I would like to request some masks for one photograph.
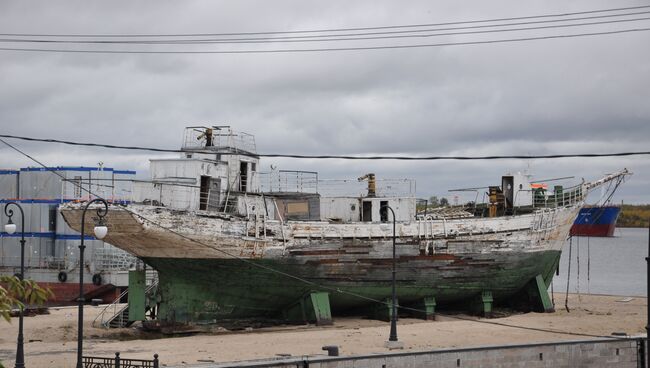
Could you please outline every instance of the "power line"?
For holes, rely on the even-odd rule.
[[[274,158],[317,159],[372,160],[397,160],[420,161],[451,160],[488,160],[511,159],[548,159],[571,158],[615,157],[650,155],[650,151],[629,151],[627,152],[601,153],[554,154],[546,155],[501,155],[479,156],[378,156],[340,155],[311,155],[289,154],[254,154],[259,157]],[[0,134],[0,137],[14,139],[29,141],[91,147],[127,150],[136,150],[169,153],[217,153],[217,152],[206,150],[195,150],[167,149],[138,146],[124,146],[94,143],[68,141],[64,140],[35,138],[4,134]],[[238,154],[235,152],[218,152],[223,155]]]
[[[649,14],[650,11],[565,19],[537,21],[502,24],[472,26],[429,29],[391,31],[358,33],[297,36],[273,37],[241,38],[206,39],[147,40],[73,40],[39,39],[9,38],[0,39],[0,42],[9,43],[34,43],[57,44],[95,44],[108,45],[117,44],[172,45],[205,44],[230,44],[269,43],[343,41],[388,39],[407,38],[419,38],[441,36],[512,32],[572,27],[578,27],[608,24],[623,23],[648,20],[648,17],[603,21],[543,26],[474,31],[420,34],[424,32],[436,32],[469,29],[477,29],[551,23],[616,17],[635,15]],[[419,33],[406,35],[404,33]]]
[[[166,34],[47,34],[25,33],[0,33],[0,36],[33,37],[111,37],[118,38],[141,37],[185,37],[208,36],[231,36],[254,35],[287,34],[310,33],[337,32],[358,31],[388,29],[427,27],[495,22],[545,18],[562,17],[577,15],[592,14],[642,9],[650,8],[650,5],[642,6],[603,9],[573,12],[569,12],[526,16],[486,19],[433,23],[429,23],[367,27],[358,27],[338,28],[284,31],[243,32],[229,33],[188,33]]]
[[[453,46],[460,46],[493,44],[556,39],[563,39],[592,36],[620,34],[636,32],[649,31],[650,28],[634,28],[621,30],[585,33],[517,38],[479,41],[452,42],[427,44],[393,45],[354,47],[297,49],[244,50],[206,50],[162,51],[140,50],[100,50],[78,49],[53,49],[31,48],[13,48],[1,47],[0,51],[39,52],[70,53],[101,54],[258,54],[291,53],[326,52],[347,51],[358,51],[423,48]]]

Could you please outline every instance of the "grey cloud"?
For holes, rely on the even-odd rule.
[[[236,129],[256,133],[259,152],[313,154],[422,154],[435,155],[534,154],[647,150],[650,127],[649,91],[650,67],[646,33],[512,44],[383,51],[254,55],[71,55],[0,52],[0,124],[4,133],[99,142],[174,148],[180,146],[183,125],[231,123]],[[576,1],[566,5],[535,1],[524,4],[510,1],[460,3],[453,1],[432,2],[363,1],[357,2],[333,1],[322,3],[286,0],[269,4],[250,1],[230,2],[134,2],[119,7],[81,1],[57,2],[56,6],[25,2],[0,3],[0,22],[6,32],[63,33],[180,33],[307,29],[418,23],[564,12],[613,7],[609,2]],[[418,179],[418,195],[445,195],[448,188],[491,184],[505,171],[529,170],[541,177],[573,175],[590,178],[628,165],[637,174],[622,188],[620,196],[627,201],[648,202],[644,195],[650,177],[647,158],[535,161],[510,160],[495,162],[377,162],[265,160],[263,167],[274,161],[284,167],[322,171],[321,177],[354,177],[371,170],[383,177],[403,176]],[[110,166],[135,168],[146,176],[149,154],[15,143],[51,165],[105,163]],[[0,147],[0,167],[12,167],[30,164],[11,151]],[[443,38],[455,41],[503,37],[491,35]]]

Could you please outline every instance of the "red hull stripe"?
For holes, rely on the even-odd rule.
[[[597,225],[593,224],[574,224],[571,229],[570,235],[575,236],[581,236],[604,237],[609,237],[613,236],[615,228],[615,224],[601,224]]]

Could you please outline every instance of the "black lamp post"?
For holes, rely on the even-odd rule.
[[[22,208],[17,202],[10,202],[5,205],[4,211],[8,218],[8,222],[5,226],[5,231],[9,234],[15,233],[16,229],[16,224],[13,223],[12,218],[14,213],[13,210],[8,208],[10,205],[14,205],[21,211],[21,238],[20,242],[21,248],[21,258],[20,276],[19,276],[21,283],[24,278],[24,250],[25,242],[24,213]],[[21,305],[19,313],[19,329],[17,341],[17,347],[15,367],[18,368],[25,368],[24,359],[24,355],[23,320],[24,312],[23,311],[24,305]]]
[[[650,304],[647,304],[647,323],[645,328],[646,330],[646,338],[645,347],[646,349],[645,354],[646,362],[646,366],[650,366],[650,343],[648,343],[650,340]],[[648,228],[649,229],[648,252],[648,257],[645,258],[647,265],[647,269],[646,273],[647,279],[646,281],[647,285],[647,292],[646,299],[650,298],[650,222]]]
[[[79,278],[78,319],[78,339],[77,343],[78,347],[77,356],[77,368],[83,368],[82,364],[83,344],[83,308],[85,300],[84,301],[83,284],[84,262],[84,253],[85,247],[84,243],[85,231],[85,214],[91,204],[95,203],[99,203],[103,204],[103,207],[98,207],[96,211],[99,218],[99,222],[94,228],[94,233],[96,238],[102,240],[106,235],[108,230],[104,223],[104,218],[108,212],[108,204],[103,198],[95,198],[87,203],[84,207],[81,220],[81,242],[79,246],[80,251],[79,256],[79,267],[80,271]]]
[[[390,206],[386,205],[381,207],[387,209],[391,211],[393,218],[393,226],[392,249],[392,306],[391,321],[390,334],[388,342],[389,345],[395,345],[398,341],[396,324],[397,320],[396,285],[396,219],[395,214],[393,210]]]

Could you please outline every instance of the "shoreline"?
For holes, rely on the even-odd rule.
[[[104,306],[84,308],[86,315],[84,326],[84,355],[111,357],[119,350],[122,358],[151,359],[154,353],[159,354],[161,363],[166,365],[199,364],[209,360],[215,362],[228,362],[289,356],[326,355],[321,349],[323,345],[338,345],[342,355],[369,354],[387,352],[384,344],[389,334],[389,323],[356,317],[337,317],[331,326],[298,325],[290,326],[285,325],[249,330],[229,331],[225,329],[186,336],[156,337],[150,333],[144,333],[133,327],[107,330],[92,327],[91,322]],[[645,334],[647,301],[645,297],[583,294],[569,294],[569,313],[558,302],[555,313],[536,313],[514,314],[502,318],[486,319],[465,315],[438,315],[436,321],[426,321],[401,317],[398,324],[398,337],[404,344],[404,352],[464,347],[575,340],[588,335],[610,336],[614,332],[625,332],[629,335]],[[76,356],[77,315],[75,306],[50,308],[50,314],[25,318],[25,361],[30,366],[74,367]],[[15,318],[0,330],[0,360],[8,367],[13,365],[18,322]],[[571,332],[578,335],[563,334],[559,331]],[[507,327],[506,324],[520,327]]]

